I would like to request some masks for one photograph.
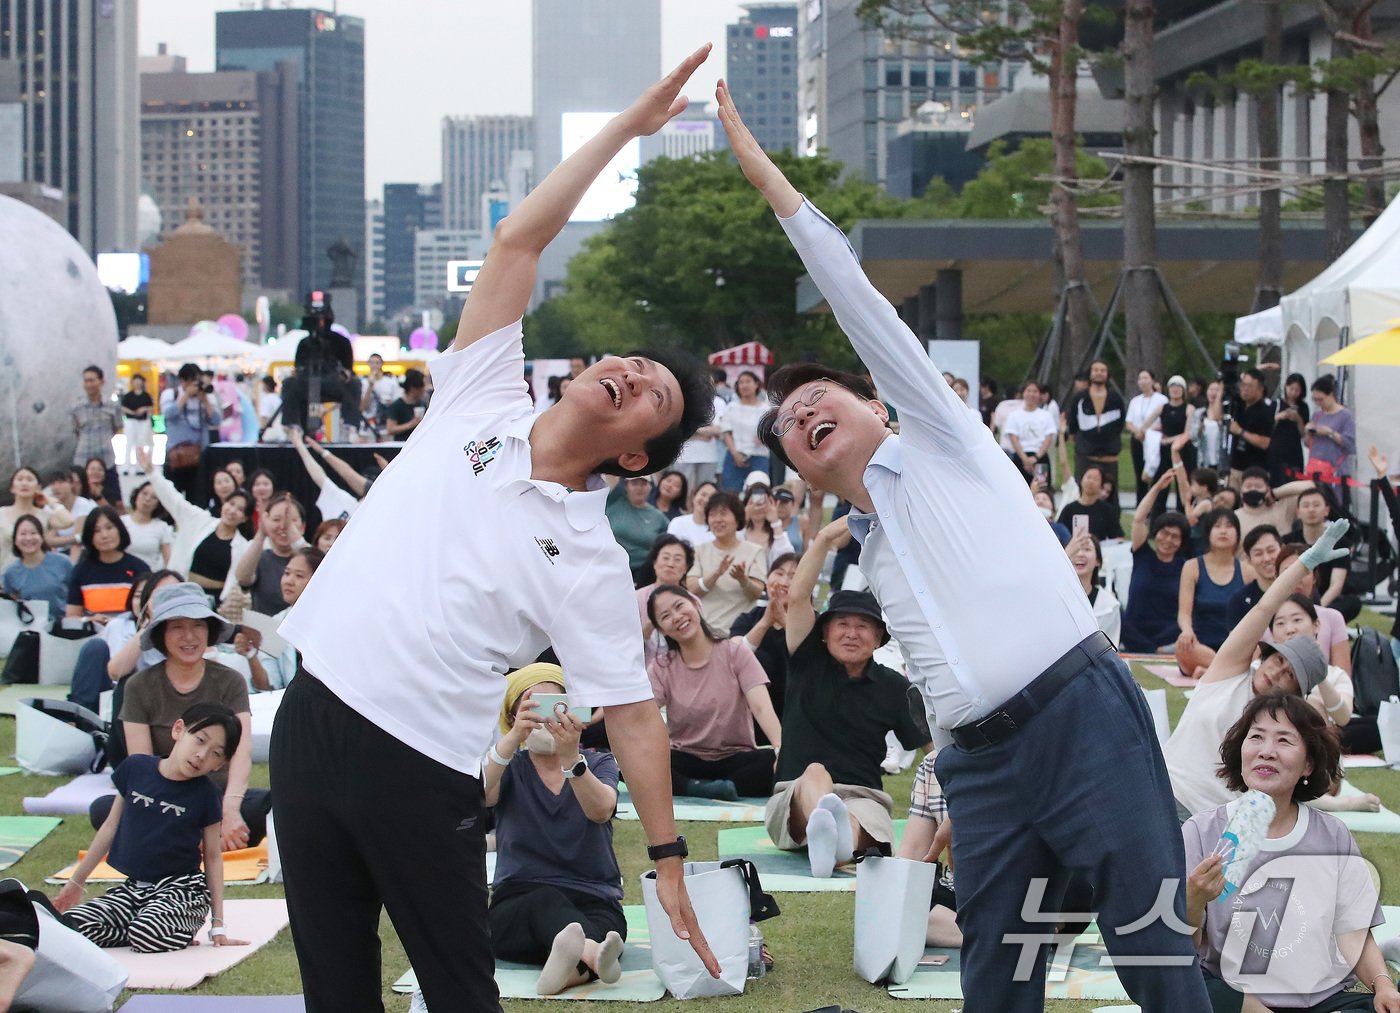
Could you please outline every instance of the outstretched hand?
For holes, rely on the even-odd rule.
[[[1344,518],[1330,522],[1313,545],[1306,549],[1300,556],[1300,561],[1309,571],[1314,570],[1321,564],[1345,558],[1351,553],[1348,548],[1336,548],[1337,544],[1349,530],[1350,522]]]
[[[681,62],[673,71],[645,90],[621,116],[630,133],[639,136],[651,135],[684,110],[688,104],[688,99],[679,93],[697,68],[705,62],[712,48],[710,43],[706,43]]]
[[[765,197],[778,215],[788,217],[795,213],[802,205],[802,197],[758,143],[742,120],[724,81],[720,79],[716,88],[719,118],[725,130],[729,144],[745,176]]]
[[[658,901],[670,919],[672,931],[680,939],[688,941],[712,977],[718,979],[721,975],[721,967],[705,938],[691,904],[684,880],[684,864],[681,858],[668,858],[656,862],[656,881]]]

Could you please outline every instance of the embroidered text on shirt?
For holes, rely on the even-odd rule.
[[[553,539],[547,538],[536,538],[535,540],[550,562],[551,566],[554,565],[554,557],[560,556],[560,550],[555,543]]]
[[[502,448],[502,444],[498,437],[493,436],[479,442],[474,440],[470,442],[464,447],[464,451],[467,455],[474,475],[479,475],[485,470],[486,466],[496,458]]]

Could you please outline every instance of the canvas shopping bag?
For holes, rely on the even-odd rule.
[[[1388,765],[1393,767],[1400,766],[1400,701],[1393,697],[1391,699],[1380,701],[1376,721],[1384,757]]]
[[[44,775],[79,774],[99,770],[106,764],[105,747],[108,735],[108,725],[95,714],[79,705],[67,701],[27,698],[19,701],[16,710],[16,759],[20,767],[30,773]]]
[[[678,999],[743,994],[748,966],[750,920],[761,921],[780,913],[773,897],[763,894],[757,871],[750,861],[735,859],[722,862],[687,862],[684,867],[685,885],[699,925],[722,969],[721,979],[712,978],[692,949],[690,943],[676,936],[657,896],[655,871],[647,872],[642,878],[643,897],[651,943],[654,971],[671,994]]]
[[[129,976],[121,964],[79,933],[62,924],[50,908],[46,899],[30,900],[41,895],[29,891],[16,879],[0,881],[6,904],[12,906],[18,901],[32,909],[38,936],[34,966],[25,977],[14,1000],[14,1008],[43,1013],[108,1013],[125,987]]]
[[[874,850],[858,857],[854,933],[854,964],[856,972],[864,979],[873,983],[885,981],[901,985],[911,977],[924,953],[931,897],[938,871],[937,864],[883,856]]]

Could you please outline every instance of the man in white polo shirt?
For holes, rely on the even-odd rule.
[[[280,856],[308,1013],[381,1012],[380,907],[388,911],[433,1013],[499,1011],[486,913],[485,849],[480,768],[505,691],[504,674],[553,647],[567,674],[573,703],[607,710],[610,731],[656,862],[659,892],[676,931],[719,973],[695,921],[683,883],[684,841],[676,836],[669,782],[669,743],[644,666],[640,625],[627,560],[605,518],[606,488],[595,473],[646,474],[667,466],[693,431],[710,420],[713,395],[706,366],[679,354],[659,352],[601,359],[581,373],[558,404],[536,415],[524,380],[521,319],[533,288],[540,254],[561,229],[593,180],[628,142],[654,132],[686,106],[679,89],[708,54],[708,45],[695,53],[553,171],[502,223],[464,310],[453,349],[432,363],[435,396],[413,439],[377,480],[281,628],[305,662],[279,707],[270,754]],[[397,568],[384,566],[384,538],[394,539]],[[567,778],[576,758],[560,757]]]
[[[849,529],[864,544],[860,564],[903,652],[911,681],[921,687],[938,751],[935,772],[949,802],[958,892],[962,983],[967,1013],[1043,1010],[1045,962],[1042,951],[1060,921],[1082,916],[1058,911],[1070,870],[1082,873],[1092,885],[1098,922],[1118,974],[1134,1000],[1151,1013],[1195,1013],[1211,1009],[1184,916],[1184,859],[1170,786],[1145,699],[1096,623],[1071,566],[1014,468],[975,413],[959,400],[894,309],[867,279],[844,235],[797,191],[754,141],[721,83],[719,115],[741,169],[766,198],[884,398],[898,409],[900,434],[889,433],[885,404],[858,396],[855,377],[814,363],[783,368],[769,380],[772,409],[758,425],[764,443],[811,483],[852,502]]]

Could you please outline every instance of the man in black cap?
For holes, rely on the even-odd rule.
[[[854,851],[893,844],[892,798],[881,789],[887,732],[893,731],[905,749],[932,749],[921,697],[902,675],[872,660],[876,650],[890,640],[879,606],[870,591],[838,590],[831,597],[826,611],[818,618],[810,600],[827,553],[851,539],[844,518],[823,528],[795,571],[789,594],[786,640],[791,657],[783,711],[783,747],[779,756],[774,794],[766,807],[765,824],[773,842],[785,850],[807,849],[812,875],[829,878],[835,866],[850,860]]]

